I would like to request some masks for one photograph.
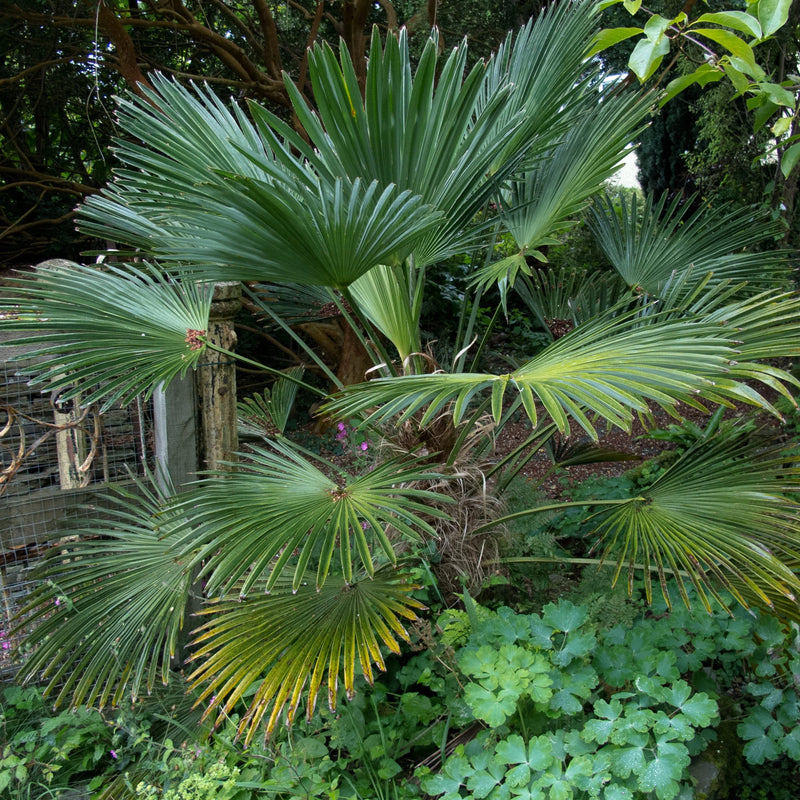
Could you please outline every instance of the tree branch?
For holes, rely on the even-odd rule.
[[[106,5],[105,0],[100,0],[98,7],[98,24],[109,37],[117,51],[120,72],[136,94],[144,96],[140,86],[152,88],[149,82],[141,72],[139,68],[135,46],[124,26],[114,12]]]

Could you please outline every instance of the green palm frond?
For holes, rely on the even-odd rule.
[[[436,40],[428,41],[413,74],[405,29],[382,45],[377,30],[373,32],[362,102],[355,70],[345,50],[340,50],[340,63],[331,48],[323,45],[312,49],[308,68],[319,110],[314,114],[290,80],[286,84],[295,112],[311,141],[311,147],[272,114],[254,107],[254,115],[262,128],[275,131],[304,155],[320,174],[377,180],[381,186],[395,185],[422,197],[425,203],[441,211],[445,219],[413,248],[417,266],[429,265],[461,250],[472,242],[475,217],[492,197],[500,181],[511,174],[531,148],[548,149],[573,123],[572,109],[582,97],[575,80],[585,62],[585,41],[593,25],[589,4],[564,4],[564,9],[541,15],[504,44],[487,66],[478,64],[465,75],[466,45],[459,45],[440,66]]]
[[[614,271],[587,271],[562,266],[557,269],[543,267],[532,272],[529,277],[523,277],[515,286],[515,290],[530,312],[534,314],[542,327],[546,328],[552,320],[570,320],[576,325],[584,323],[594,317],[600,316],[611,308],[620,305],[626,297],[633,297],[628,287]]]
[[[238,728],[249,744],[267,714],[266,735],[272,733],[288,703],[287,721],[291,723],[303,696],[307,697],[307,717],[312,717],[319,691],[327,675],[328,703],[335,709],[341,672],[345,691],[352,696],[357,665],[370,683],[373,679],[373,665],[385,670],[381,647],[399,653],[398,640],[409,638],[401,620],[412,620],[423,606],[408,594],[415,588],[403,573],[385,567],[370,577],[360,575],[351,582],[332,576],[321,589],[314,588],[312,575],[295,590],[282,583],[268,595],[261,594],[241,600],[222,600],[210,605],[211,619],[199,629],[193,659],[201,662],[189,679],[203,689],[201,700],[210,700],[208,713],[230,714],[250,687],[258,687]]]
[[[522,112],[523,124],[509,139],[507,146],[512,150],[524,141],[527,160],[535,160],[548,150],[568,132],[575,120],[574,109],[584,101],[588,78],[576,80],[576,76],[587,74],[586,43],[591,37],[597,24],[592,3],[580,2],[550,5],[500,46],[495,56],[487,65],[478,108],[486,106],[500,89],[510,83],[515,88],[501,112],[500,124],[505,125]]]
[[[290,80],[286,82],[296,114],[312,142],[313,150],[271,114],[257,109],[253,115],[297,146],[321,174],[352,177],[363,176],[384,186],[394,185],[420,196],[425,203],[444,213],[438,227],[413,247],[416,265],[425,266],[463,249],[472,239],[471,222],[495,191],[496,181],[515,167],[514,154],[506,154],[509,135],[520,125],[520,113],[501,126],[497,123],[512,87],[504,84],[477,115],[475,111],[485,71],[477,64],[465,77],[466,44],[454,49],[440,69],[435,41],[428,41],[412,79],[407,33],[403,29],[397,37],[388,37],[382,49],[377,30],[373,32],[366,78],[365,96],[362,102],[354,68],[345,50],[340,51],[341,63],[327,44],[316,47],[310,53],[309,74],[319,108],[313,113]]]
[[[104,519],[67,531],[78,538],[53,547],[33,576],[43,581],[31,594],[18,619],[32,651],[22,666],[21,678],[33,681],[46,680],[48,693],[57,694],[57,704],[68,699],[72,705],[113,704],[151,692],[158,680],[166,686],[190,590],[190,575],[171,548],[173,521],[164,510],[163,500],[139,485],[140,495],[116,487],[105,496]]]
[[[43,268],[15,279],[12,291],[0,301],[0,329],[32,333],[13,341],[26,346],[25,359],[37,358],[34,383],[64,390],[63,399],[80,395],[83,403],[103,402],[104,410],[117,402],[128,403],[138,394],[149,396],[159,383],[168,381],[195,366],[202,357],[213,286],[174,281],[159,268],[145,263],[123,267],[74,265]]]
[[[393,531],[410,540],[419,540],[422,532],[434,537],[434,529],[422,516],[447,516],[443,513],[425,505],[440,495],[407,484],[436,479],[437,475],[425,469],[417,460],[387,460],[362,476],[353,477],[343,472],[331,478],[284,440],[270,442],[272,450],[257,447],[240,459],[238,472],[218,481],[208,481],[177,506],[187,519],[181,546],[192,553],[193,564],[202,564],[201,573],[207,580],[206,589],[209,594],[230,592],[234,584],[242,580],[245,594],[256,581],[266,579],[268,589],[273,588],[282,572],[288,568],[294,571],[293,586],[298,590],[312,564],[316,567],[316,583],[319,588],[326,582],[334,554],[338,552],[338,570],[349,582],[359,562],[369,575],[374,573],[372,550],[377,547],[385,559],[395,562],[395,552],[388,532]]]
[[[648,196],[640,215],[636,195],[629,206],[623,197],[619,213],[608,196],[594,204],[589,220],[591,229],[612,264],[630,286],[638,286],[651,295],[660,297],[666,285],[675,274],[694,276],[685,287],[687,292],[710,272],[714,281],[747,281],[754,289],[785,285],[790,274],[785,251],[739,252],[779,233],[777,223],[770,223],[762,213],[747,209],[733,210],[729,207],[701,207],[692,213],[692,202],[681,203],[680,196],[667,205],[667,194],[657,201]]]
[[[350,296],[374,326],[390,340],[399,353],[401,362],[405,361],[411,353],[420,350],[419,313],[415,311],[407,273],[403,267],[388,267],[379,265],[368,272],[350,286]]]
[[[738,358],[745,360],[787,357],[796,358],[800,353],[800,295],[793,292],[765,292],[742,301],[721,305],[716,308],[707,308],[705,317],[709,322],[732,325],[736,329]]]
[[[275,432],[284,433],[297,394],[298,386],[296,381],[302,379],[305,370],[303,366],[289,368],[283,371],[288,377],[278,377],[271,387],[244,400],[237,404],[238,430],[246,435],[269,436]]]
[[[735,400],[773,409],[755,389],[730,377],[736,369],[736,375],[757,380],[794,382],[788,374],[749,364],[735,365],[735,331],[719,324],[685,319],[652,319],[646,324],[639,324],[635,311],[616,316],[611,315],[581,326],[549,346],[522,367],[506,375],[472,373],[454,374],[439,373],[375,380],[347,388],[324,407],[326,412],[346,416],[367,414],[367,421],[384,421],[398,414],[400,423],[425,408],[418,424],[423,426],[451,405],[454,422],[458,424],[470,408],[470,401],[490,392],[493,419],[500,420],[506,391],[513,386],[534,426],[538,420],[537,404],[551,417],[562,433],[568,431],[571,417],[596,441],[597,433],[591,417],[628,430],[635,413],[648,413],[650,400],[664,407],[672,407],[679,401],[697,407],[700,397],[721,405]]]
[[[238,107],[228,110],[209,90],[197,89],[194,93],[162,77],[152,79],[157,91],[122,101],[119,116],[122,130],[138,138],[144,145],[121,139],[116,155],[125,168],[116,171],[113,185],[87,200],[81,210],[84,231],[140,249],[195,276],[213,280],[296,281],[327,286],[345,286],[378,263],[400,263],[418,240],[440,222],[440,213],[424,205],[419,195],[360,176],[319,176],[300,156],[283,146],[272,147]]]
[[[564,140],[547,152],[518,179],[513,180],[509,191],[505,192],[499,210],[501,220],[514,239],[521,255],[528,252],[536,254],[541,247],[560,243],[556,236],[577,223],[579,214],[591,198],[616,171],[625,155],[629,152],[637,128],[648,109],[647,104],[635,96],[614,96],[609,89],[606,98],[587,87],[594,104],[592,111],[579,116]],[[470,281],[484,287],[493,280],[497,265],[490,265],[475,274]],[[514,282],[509,276],[502,283],[512,287]]]
[[[795,618],[799,616],[800,580],[791,566],[800,563],[800,509],[795,495],[800,487],[799,455],[789,454],[775,447],[761,451],[756,443],[744,441],[741,435],[706,439],[689,449],[650,486],[633,499],[599,516],[597,527],[604,558],[617,560],[616,578],[627,565],[631,581],[634,563],[643,565],[648,598],[652,595],[651,572],[654,567],[669,602],[664,571],[671,572],[685,601],[687,581],[694,585],[703,603],[708,605],[708,594],[717,598],[720,587],[731,591],[739,602],[771,606],[776,602],[793,604]]]

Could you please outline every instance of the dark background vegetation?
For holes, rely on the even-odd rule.
[[[108,0],[21,0],[0,6],[0,270],[54,257],[78,258],[81,252],[101,245],[76,233],[73,220],[76,203],[105,184],[113,165],[114,95],[137,89],[156,70],[186,81],[205,82],[222,96],[256,100],[289,117],[284,71],[313,104],[307,77],[306,48],[323,40],[336,48],[344,45],[355,64],[362,63],[373,24],[385,32],[405,25],[419,48],[433,24],[439,27],[443,49],[467,37],[472,58],[482,57],[495,48],[506,32],[539,12],[547,3],[534,0],[376,0],[291,0],[285,4],[260,0]],[[768,204],[785,223],[784,245],[796,246],[800,240],[795,219],[796,173],[784,181],[776,160],[762,157],[770,143],[768,127],[754,135],[752,116],[726,83],[682,94],[656,115],[643,135],[639,153],[640,179],[643,190],[690,196],[698,192],[707,203]],[[781,78],[796,60],[800,47],[795,18],[758,52],[764,66]],[[604,56],[610,69],[623,73],[632,42],[623,42]],[[690,44],[658,79],[665,82],[693,64]],[[628,13],[619,5],[607,11],[605,25],[630,25]],[[657,0],[652,11],[675,14],[683,2]],[[793,17],[800,17],[800,4],[794,4]]]

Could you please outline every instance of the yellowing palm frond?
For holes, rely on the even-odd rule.
[[[336,707],[340,674],[347,694],[352,694],[357,666],[370,683],[373,679],[373,665],[385,669],[382,646],[399,653],[398,640],[409,640],[402,620],[413,620],[423,606],[409,595],[415,587],[403,573],[385,567],[370,577],[361,574],[350,581],[332,576],[322,588],[315,588],[312,575],[295,590],[281,581],[270,594],[212,603],[206,614],[211,618],[200,628],[195,643],[198,648],[192,659],[200,663],[189,678],[196,687],[202,687],[201,699],[210,700],[207,714],[229,714],[252,686],[258,687],[238,728],[249,744],[266,717],[265,735],[269,735],[278,724],[282,710],[288,706],[287,723],[292,721],[302,698],[306,698],[307,716],[312,717],[320,687],[326,683],[330,708]]]

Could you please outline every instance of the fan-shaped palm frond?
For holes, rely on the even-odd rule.
[[[499,207],[500,217],[520,251],[520,256],[530,252],[536,253],[544,246],[559,243],[557,235],[577,223],[579,213],[615,172],[631,145],[637,128],[648,109],[646,102],[635,96],[614,96],[613,87],[602,94],[587,86],[585,90],[594,101],[594,107],[578,116],[573,126],[563,139],[545,153],[518,178],[514,178]],[[496,264],[487,265],[472,276],[471,282],[483,287],[493,282],[498,282],[504,298],[507,287],[513,286],[517,269],[512,258],[504,260],[507,264],[506,274],[498,281]]]
[[[523,111],[524,123],[510,138],[508,148],[515,148],[520,140],[525,142],[527,160],[535,160],[548,150],[568,132],[575,120],[574,112],[585,99],[587,50],[586,45],[596,26],[595,7],[590,3],[556,3],[544,10],[500,46],[495,56],[487,65],[478,108],[484,108],[504,85],[513,84],[515,90],[502,110],[500,124],[505,125]]]
[[[593,25],[590,4],[568,4],[529,23],[515,38],[510,35],[488,67],[478,63],[465,77],[466,44],[454,49],[440,68],[436,40],[427,43],[413,76],[405,29],[381,46],[377,31],[373,32],[362,103],[356,73],[345,50],[340,50],[340,64],[331,48],[322,46],[312,50],[308,69],[319,111],[311,112],[291,81],[286,83],[295,110],[312,143],[311,147],[272,115],[254,108],[254,116],[300,150],[321,174],[376,179],[382,187],[394,184],[424,198],[424,202],[443,212],[445,218],[436,229],[413,248],[416,266],[431,264],[463,249],[471,241],[474,218],[493,195],[499,182],[513,171],[533,146],[545,151],[573,123],[572,110],[580,98],[575,79],[585,63],[585,41]]]
[[[707,307],[705,317],[708,321],[732,326],[736,330],[738,358],[745,360],[787,357],[796,358],[800,353],[800,297],[794,292],[765,292],[742,301],[721,305],[716,308]]]
[[[296,381],[302,379],[305,370],[303,366],[289,368],[283,371],[289,377],[278,377],[271,387],[244,400],[237,404],[238,430],[246,435],[269,436],[276,432],[284,433],[297,394],[298,386]]]
[[[523,277],[515,286],[515,290],[530,312],[534,314],[542,327],[546,328],[553,320],[568,320],[577,325],[603,314],[613,307],[619,307],[626,297],[634,298],[629,288],[614,271],[588,271],[563,267],[556,269],[542,267]]]
[[[668,205],[666,193],[657,202],[648,197],[640,215],[636,195],[629,206],[623,197],[619,213],[608,196],[597,202],[589,219],[590,226],[608,258],[629,285],[640,287],[651,295],[659,297],[674,274],[681,275],[689,271],[695,278],[684,286],[688,292],[709,273],[713,273],[713,282],[728,281],[748,281],[751,287],[784,286],[789,276],[789,266],[784,251],[738,252],[778,233],[777,224],[768,222],[763,213],[749,209],[734,210],[724,206],[712,208],[702,206],[692,213],[692,202],[681,203],[680,197]]]
[[[536,425],[538,402],[562,432],[568,431],[570,416],[594,439],[598,437],[591,416],[628,430],[634,413],[648,413],[648,400],[670,408],[680,401],[697,407],[699,397],[723,405],[733,399],[772,409],[769,403],[748,384],[731,379],[731,375],[774,383],[776,379],[794,383],[790,374],[753,364],[735,364],[734,330],[719,325],[684,319],[653,319],[647,324],[639,324],[634,311],[589,322],[551,344],[527,364],[507,375],[438,373],[377,380],[349,387],[325,406],[326,412],[346,416],[368,413],[367,420],[386,420],[400,413],[400,423],[427,406],[418,424],[425,425],[451,403],[455,424],[462,419],[473,399],[490,390],[493,417],[499,421],[506,390],[514,386],[530,420]]]
[[[208,90],[197,89],[195,93],[160,76],[153,79],[157,91],[121,102],[120,127],[145,145],[121,140],[116,154],[126,169],[116,171],[114,184],[87,200],[81,211],[85,231],[141,249],[205,279],[296,281],[301,275],[305,283],[343,287],[378,263],[400,263],[420,238],[438,225],[440,213],[424,205],[418,195],[360,177],[336,176],[328,179],[315,173],[301,157],[280,146],[275,152],[236,105],[230,111]]]
[[[357,662],[368,681],[373,679],[373,665],[385,669],[381,646],[398,653],[398,639],[409,640],[401,620],[414,620],[416,610],[424,607],[409,595],[415,587],[403,573],[385,567],[370,577],[360,575],[349,581],[333,576],[320,588],[315,588],[312,575],[295,590],[282,582],[270,594],[213,603],[207,612],[212,618],[203,625],[195,642],[199,647],[193,658],[201,663],[189,678],[195,685],[204,687],[201,699],[210,699],[209,714],[219,710],[228,715],[250,687],[258,687],[238,728],[249,744],[267,714],[266,735],[273,731],[288,703],[287,721],[292,720],[304,694],[307,698],[307,716],[312,716],[319,690],[327,674],[328,704],[335,708],[340,672],[347,693],[352,695]]]
[[[405,485],[438,477],[415,461],[388,460],[361,477],[352,477],[342,472],[334,480],[285,441],[272,441],[272,451],[256,447],[239,461],[239,471],[218,481],[207,481],[177,507],[188,518],[181,544],[201,568],[208,594],[229,592],[235,583],[243,580],[243,594],[268,573],[267,588],[272,589],[285,567],[294,571],[293,587],[299,589],[311,564],[315,564],[317,587],[324,585],[336,550],[342,575],[348,582],[354,574],[354,552],[368,575],[374,572],[372,552],[373,544],[392,562],[396,556],[387,532],[389,528],[412,540],[420,540],[420,531],[435,536],[432,526],[419,515],[445,516],[424,504],[439,495]]]
[[[688,450],[639,496],[599,515],[597,526],[604,558],[617,559],[617,578],[626,565],[631,576],[634,563],[644,565],[647,594],[651,595],[651,567],[656,569],[667,601],[665,570],[672,573],[686,601],[685,581],[693,583],[705,605],[708,593],[719,599],[718,590],[721,586],[731,591],[739,602],[772,605],[774,600],[791,601],[797,618],[797,601],[800,596],[800,580],[791,565],[800,564],[800,511],[795,494],[800,488],[799,456],[774,448],[761,451],[756,443],[744,441],[741,435],[703,440]]]
[[[309,59],[309,73],[318,103],[318,112],[312,112],[291,82],[286,83],[294,108],[313,145],[313,150],[276,118],[261,109],[254,109],[254,116],[292,142],[320,173],[352,179],[359,176],[410,191],[444,214],[437,228],[414,245],[414,260],[419,267],[432,263],[464,248],[474,237],[468,231],[474,218],[495,191],[496,182],[517,164],[508,152],[508,135],[520,126],[519,114],[500,127],[497,123],[512,86],[502,85],[478,115],[475,110],[485,70],[477,64],[464,79],[466,45],[453,50],[439,71],[436,42],[428,41],[412,80],[407,34],[403,29],[397,38],[389,36],[383,49],[377,30],[373,34],[366,77],[365,98],[362,102],[355,71],[345,50],[341,51],[341,64],[327,44],[313,49]]]
[[[104,410],[117,402],[129,402],[138,394],[149,395],[160,382],[165,382],[195,366],[202,357],[213,286],[174,281],[157,267],[146,264],[129,265],[123,268],[112,266],[72,266],[45,267],[15,279],[15,288],[0,301],[0,329],[34,333],[14,340],[15,344],[36,346],[25,350],[24,359],[36,358],[35,383],[62,390],[64,399],[80,394],[83,403],[102,401]]]
[[[166,683],[183,621],[190,588],[190,575],[171,548],[173,520],[165,511],[162,498],[156,497],[140,485],[138,495],[116,487],[105,496],[105,518],[68,531],[79,538],[54,546],[34,574],[43,582],[32,592],[18,619],[33,650],[23,664],[21,675],[25,680],[46,680],[48,693],[57,693],[57,704],[68,698],[72,705],[118,703],[125,697],[134,698],[152,690],[157,680]]]

